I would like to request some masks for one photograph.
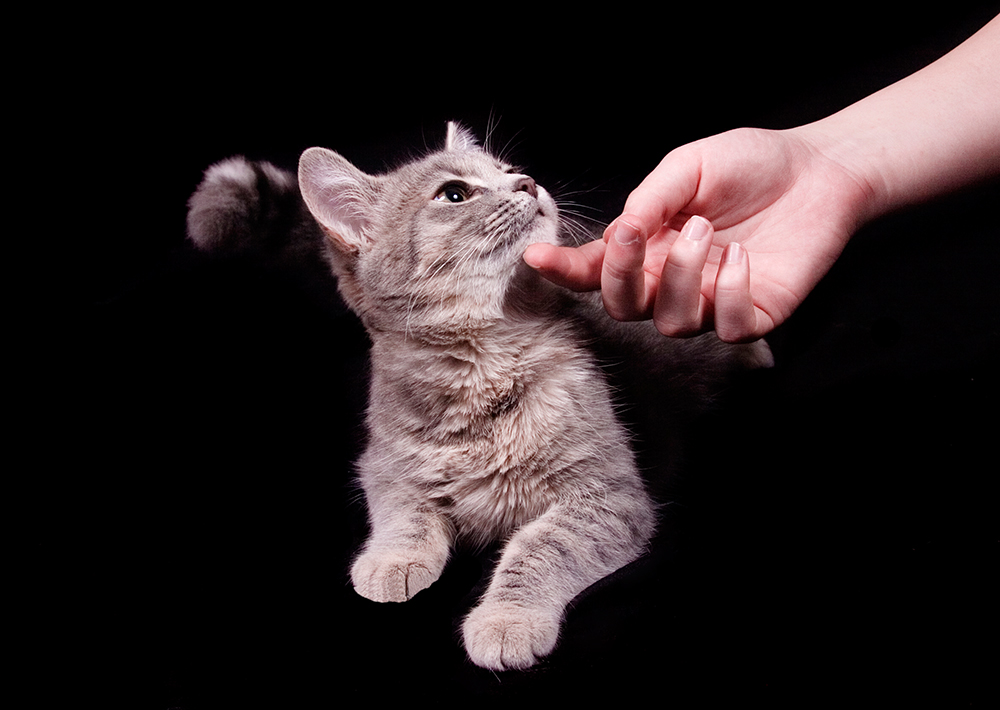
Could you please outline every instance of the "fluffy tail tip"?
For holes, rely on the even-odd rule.
[[[252,163],[242,157],[234,157],[215,164],[206,170],[202,181],[188,203],[187,228],[188,236],[199,249],[212,252],[244,253],[261,247],[261,240],[268,232],[268,222],[275,217],[273,207],[276,197],[293,196],[297,201],[298,187],[295,177],[266,162]]]

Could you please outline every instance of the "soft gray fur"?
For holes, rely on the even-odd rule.
[[[765,345],[725,346],[712,336],[682,341],[662,338],[647,324],[618,324],[608,318],[592,296],[577,297],[546,283],[523,264],[522,254],[528,243],[560,241],[560,219],[555,200],[532,180],[481,149],[467,132],[450,123],[445,148],[382,176],[365,175],[337,153],[313,147],[301,156],[298,181],[305,203],[323,231],[325,252],[346,301],[362,320],[372,340],[368,446],[357,466],[368,505],[371,534],[350,569],[355,591],[377,602],[404,602],[439,578],[455,542],[503,541],[502,553],[487,591],[463,623],[464,642],[472,662],[491,669],[527,668],[554,649],[566,605],[585,588],[642,555],[655,525],[654,506],[639,475],[626,431],[616,416],[610,390],[590,346],[604,337],[621,353],[640,352],[653,376],[680,374],[685,390],[699,392],[732,369],[768,365],[771,357]],[[196,244],[211,249],[227,238],[246,250],[244,232],[270,234],[248,207],[257,192],[294,193],[294,180],[273,168],[236,159],[210,169],[191,203],[189,231]],[[308,224],[294,228],[301,237],[319,231]]]

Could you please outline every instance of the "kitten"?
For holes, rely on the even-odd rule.
[[[464,646],[474,664],[497,670],[528,667],[554,649],[566,605],[589,585],[641,556],[655,526],[654,506],[637,469],[628,433],[617,417],[609,386],[590,345],[607,344],[616,358],[640,353],[643,378],[661,377],[698,396],[731,369],[769,365],[767,345],[724,346],[713,335],[685,341],[662,338],[649,323],[620,324],[607,317],[595,296],[571,294],[539,278],[521,259],[526,246],[534,242],[560,243],[560,217],[555,201],[542,187],[478,146],[469,132],[449,123],[445,148],[382,176],[367,175],[336,153],[314,147],[300,157],[298,183],[310,219],[299,201],[294,178],[270,166],[234,159],[212,167],[190,202],[189,234],[200,247],[248,250],[268,241],[286,260],[322,249],[347,304],[362,320],[372,340],[368,446],[356,465],[369,509],[370,536],[350,568],[355,591],[378,602],[404,602],[439,578],[455,543],[504,542],[489,588],[463,623]],[[275,233],[284,231],[284,243],[275,243]]]

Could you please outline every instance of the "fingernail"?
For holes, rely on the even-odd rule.
[[[731,242],[726,248],[725,253],[725,263],[732,264],[737,264],[742,262],[744,253],[744,250],[741,245],[735,242]]]
[[[683,229],[685,239],[692,241],[701,241],[710,233],[710,224],[706,219],[696,216],[689,219]]]
[[[522,257],[526,264],[534,269],[540,269],[541,265],[537,255],[537,250],[534,250],[530,247],[534,245],[530,245],[523,254]]]
[[[618,220],[615,224],[613,235],[616,241],[623,246],[629,246],[639,243],[640,239],[640,232],[638,228],[622,220]]]

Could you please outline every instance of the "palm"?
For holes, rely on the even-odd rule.
[[[658,278],[683,224],[694,214],[707,218],[714,225],[715,233],[702,277],[701,293],[711,305],[714,301],[714,287],[726,244],[738,241],[748,252],[751,264],[750,288],[754,306],[775,324],[784,320],[832,265],[854,227],[851,220],[853,202],[863,196],[858,185],[835,166],[816,155],[806,144],[783,133],[741,129],[695,143],[668,157],[647,181],[650,190],[656,190],[660,171],[675,171],[677,162],[698,161],[697,189],[681,210],[647,241],[643,270]],[[633,203],[643,198],[645,183],[631,196],[625,211],[631,213]]]

